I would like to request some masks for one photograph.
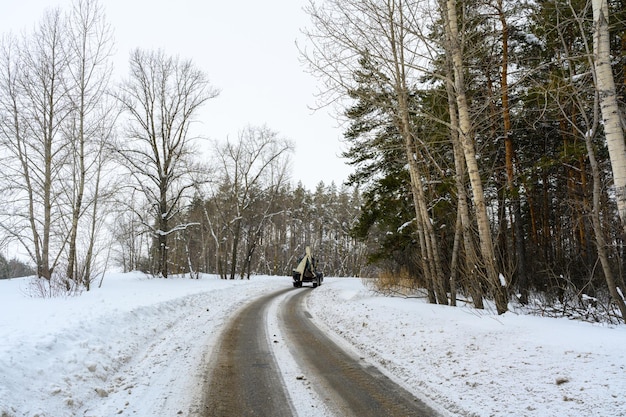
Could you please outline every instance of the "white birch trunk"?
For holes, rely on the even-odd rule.
[[[611,67],[609,30],[608,19],[609,18],[607,0],[592,0],[594,23],[594,63],[597,80],[596,87],[598,91],[605,135],[611,163],[613,175],[616,201],[622,225],[622,231],[626,233],[626,147],[621,122],[620,112],[617,101],[616,88]]]
[[[504,314],[508,309],[508,304],[506,283],[500,281],[496,267],[496,260],[487,211],[482,182],[480,175],[472,133],[471,121],[465,92],[463,60],[461,48],[459,41],[458,27],[455,0],[447,0],[446,8],[447,28],[452,60],[456,101],[458,111],[459,135],[464,154],[472,191],[476,214],[476,219],[478,228],[481,254],[486,274],[494,295],[498,314]]]

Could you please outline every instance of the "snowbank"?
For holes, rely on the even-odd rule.
[[[309,307],[327,326],[357,348],[363,355],[386,369],[410,389],[423,394],[454,413],[481,416],[626,416],[626,376],[626,326],[611,327],[567,320],[517,315],[509,312],[501,316],[469,308],[438,306],[416,299],[387,298],[374,295],[365,288],[359,279],[330,279],[330,285],[321,286],[309,300]]]
[[[141,273],[108,275],[102,288],[75,297],[56,299],[38,299],[26,297],[28,279],[0,281],[0,416],[111,416],[120,414],[143,416],[192,414],[197,406],[202,382],[204,356],[222,325],[238,306],[262,292],[283,285],[285,279],[269,278],[246,281],[228,281],[206,276],[199,280],[183,279],[150,279]]]

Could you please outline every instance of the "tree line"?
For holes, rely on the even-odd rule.
[[[196,195],[191,202],[179,215],[176,223],[192,225],[179,233],[170,245],[170,272],[197,277],[199,273],[217,274],[224,279],[249,279],[251,275],[290,275],[307,246],[315,248],[314,255],[319,261],[319,267],[327,276],[357,276],[370,272],[365,265],[366,246],[350,233],[358,217],[360,196],[358,192],[350,188],[320,183],[314,191],[307,190],[300,182],[295,188],[289,182],[278,187],[267,185],[236,195],[229,191],[237,187],[229,182],[222,182],[216,188],[216,194]],[[141,226],[138,218],[134,226],[130,221],[116,236],[117,241],[116,260],[127,270],[155,271],[156,262],[154,239],[141,242],[142,236],[131,231]]]
[[[602,318],[626,317],[624,297],[624,184],[626,149],[623,135],[624,93],[624,8],[622,2],[590,1],[513,2],[500,0],[328,0],[308,3],[311,25],[305,32],[308,46],[300,49],[309,69],[326,86],[321,103],[341,103],[339,114],[346,122],[347,157],[355,170],[348,183],[362,187],[364,208],[355,231],[362,239],[380,241],[373,256],[389,263],[388,268],[407,285],[426,289],[430,302],[456,305],[459,296],[481,309],[485,299],[492,299],[499,314],[508,311],[510,301],[548,305],[565,310],[602,307]]]
[[[125,270],[139,269],[166,278],[172,274],[218,273],[224,278],[248,277],[253,273],[290,274],[297,254],[310,244],[330,274],[352,275],[359,272],[363,254],[358,243],[347,234],[357,215],[359,197],[347,188],[320,184],[314,193],[290,184],[289,161],[294,144],[266,126],[243,126],[236,140],[201,142],[196,124],[203,104],[219,95],[206,73],[191,61],[157,51],[136,49],[130,53],[127,77],[120,81],[112,80],[113,31],[98,0],[76,0],[69,10],[48,9],[32,30],[19,35],[5,33],[0,41],[0,243],[25,250],[34,267],[34,274],[49,285],[46,294],[88,290],[116,262]]]

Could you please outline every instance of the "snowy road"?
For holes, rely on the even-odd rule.
[[[304,415],[313,411],[317,414],[344,416],[374,417],[383,416],[438,416],[435,411],[359,357],[345,351],[317,326],[304,302],[312,290],[306,287],[301,289],[288,289],[275,292],[252,301],[231,320],[222,334],[219,346],[210,362],[210,375],[206,393],[203,417],[253,416],[266,417]],[[283,335],[276,331],[268,333],[268,329],[277,319]],[[290,355],[274,351],[276,345],[286,345]],[[291,362],[290,366],[300,370],[295,379],[285,361]],[[300,391],[301,381],[306,381],[307,390]],[[279,356],[283,368],[278,363]],[[282,369],[287,371],[282,375]]]
[[[378,369],[364,361],[359,357],[345,351],[317,326],[311,313],[306,309],[305,300],[310,293],[309,289],[301,289],[291,294],[281,311],[280,318],[284,326],[286,336],[293,355],[305,371],[308,378],[324,399],[325,405],[335,411],[335,415],[346,416],[372,417],[385,416],[438,416],[435,411],[383,374]]]
[[[268,305],[280,295],[286,293],[288,289],[266,295],[250,303],[235,316],[222,334],[218,349],[214,353],[210,365],[211,369],[203,416],[208,417],[250,416],[269,417],[288,417],[294,414],[289,404],[277,363],[271,352],[270,342],[266,332],[265,319]]]

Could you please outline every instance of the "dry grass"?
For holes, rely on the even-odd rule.
[[[415,296],[421,293],[418,279],[410,274],[404,267],[399,272],[395,272],[387,270],[380,272],[377,278],[372,282],[375,291],[388,295],[397,295],[406,297]]]

